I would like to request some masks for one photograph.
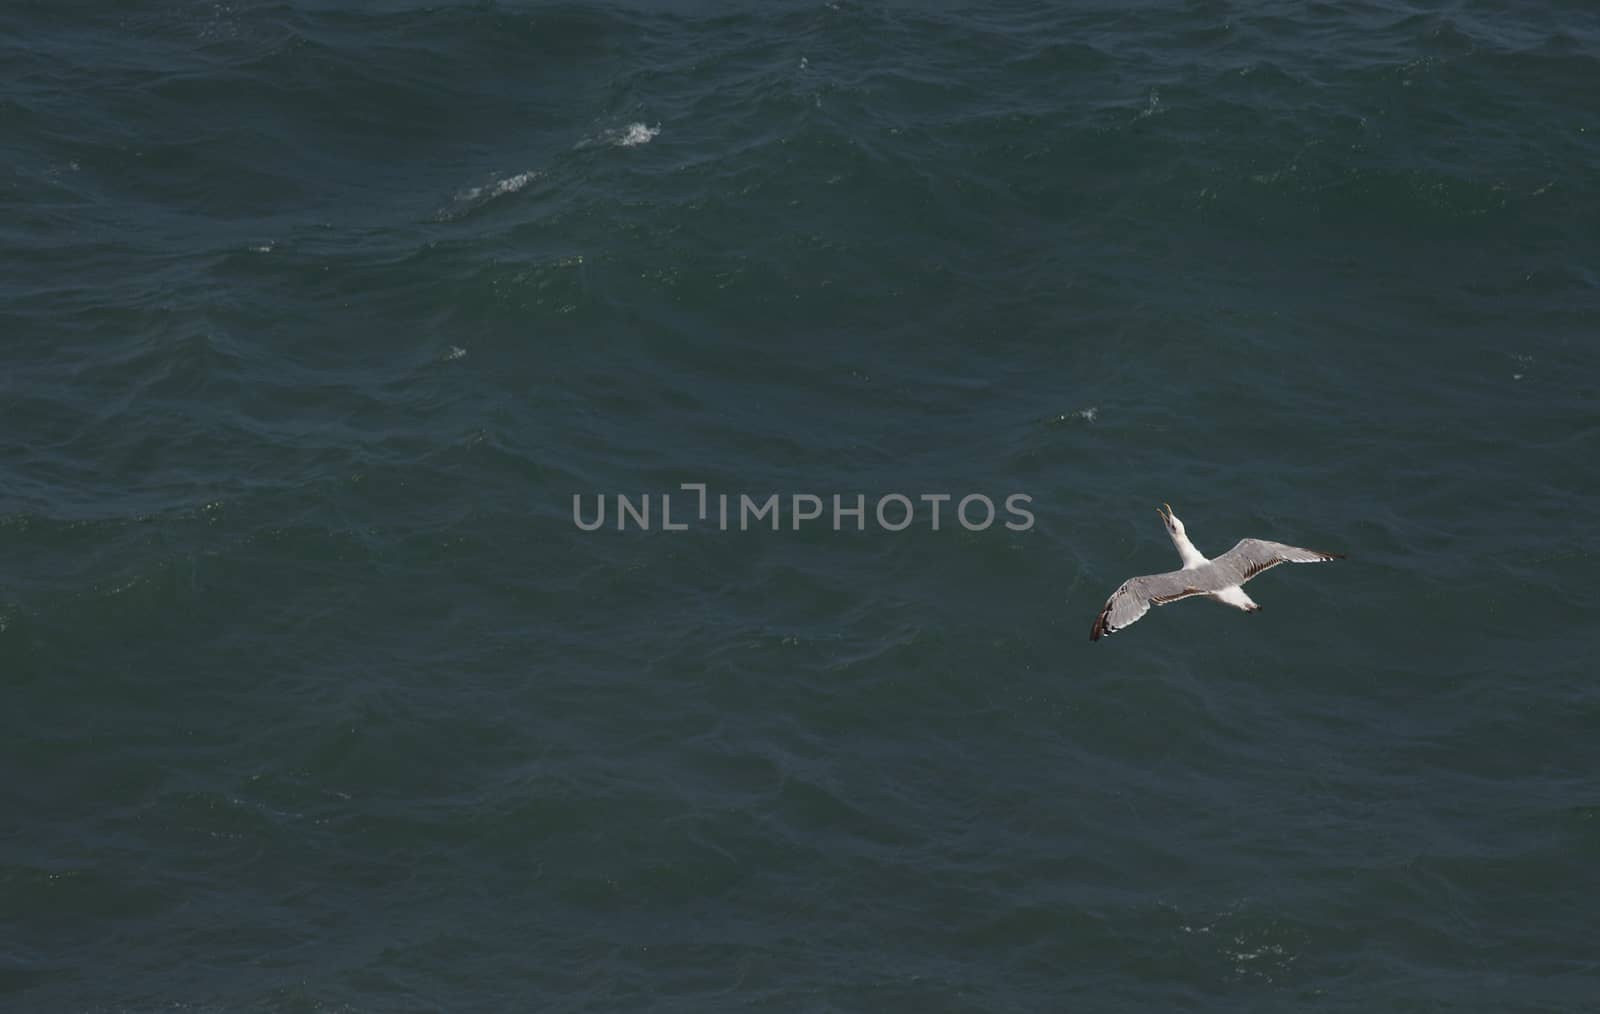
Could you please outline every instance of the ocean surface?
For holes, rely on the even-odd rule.
[[[1576,0],[647,4],[15,1],[0,7],[0,1004],[8,1012],[1572,1012],[1600,1010],[1600,7]],[[1092,644],[1089,625],[1123,579],[1178,565],[1154,508],[1166,501],[1211,555],[1250,535],[1347,554],[1324,567],[1280,567],[1250,583],[1260,614],[1185,602]]]

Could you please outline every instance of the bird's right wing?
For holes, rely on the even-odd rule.
[[[1305,563],[1324,562],[1343,558],[1341,554],[1329,553],[1270,541],[1247,538],[1242,540],[1232,549],[1210,562],[1229,583],[1242,584],[1262,572],[1281,563]]]
[[[1209,589],[1196,586],[1195,573],[1180,570],[1161,574],[1135,577],[1123,583],[1108,599],[1091,628],[1091,641],[1125,628],[1144,616],[1152,604],[1161,605],[1195,595],[1205,594]]]

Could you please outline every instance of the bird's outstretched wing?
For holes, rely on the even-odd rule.
[[[1102,635],[1114,633],[1132,624],[1145,615],[1152,604],[1161,605],[1195,595],[1205,594],[1210,589],[1195,581],[1196,572],[1180,570],[1161,574],[1135,577],[1124,582],[1108,599],[1091,628],[1090,641],[1098,640]]]
[[[1216,569],[1218,578],[1229,584],[1241,585],[1255,576],[1281,563],[1315,563],[1341,559],[1344,555],[1297,547],[1270,541],[1247,538],[1237,543],[1232,549],[1210,561],[1209,566]]]

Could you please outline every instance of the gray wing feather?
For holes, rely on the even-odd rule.
[[[1103,635],[1116,632],[1135,622],[1147,613],[1152,604],[1161,605],[1184,598],[1205,593],[1209,589],[1195,579],[1205,568],[1192,571],[1178,571],[1132,578],[1123,583],[1108,599],[1091,628],[1091,640],[1097,640]]]
[[[1211,561],[1207,569],[1216,569],[1218,579],[1225,583],[1221,586],[1241,585],[1255,576],[1281,563],[1313,563],[1341,559],[1342,555],[1262,540],[1248,538],[1240,541],[1235,547]]]

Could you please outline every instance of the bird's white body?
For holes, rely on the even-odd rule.
[[[1188,538],[1181,522],[1174,515],[1166,528],[1182,560],[1182,571],[1196,570],[1210,565],[1212,561],[1201,553]],[[1258,611],[1261,607],[1244,592],[1241,584],[1236,584],[1214,591],[1205,593],[1210,600],[1248,612]]]
[[[1208,597],[1214,601],[1240,609],[1247,612],[1253,612],[1262,608],[1244,592],[1241,586],[1235,585],[1216,592],[1208,593]]]
[[[1242,585],[1258,574],[1282,562],[1309,563],[1338,559],[1341,555],[1255,539],[1244,539],[1216,559],[1207,559],[1190,541],[1183,525],[1168,505],[1162,515],[1166,529],[1183,563],[1178,571],[1132,578],[1122,584],[1107,601],[1091,629],[1091,641],[1117,631],[1140,619],[1152,605],[1162,605],[1185,598],[1201,596],[1252,614],[1262,608],[1244,592]]]

